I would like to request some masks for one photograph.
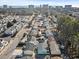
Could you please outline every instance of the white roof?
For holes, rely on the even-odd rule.
[[[24,50],[24,54],[31,55],[33,55],[34,52],[30,50],[26,50],[25,52]]]
[[[21,55],[23,51],[20,49],[16,49],[15,51],[14,49],[13,55]]]

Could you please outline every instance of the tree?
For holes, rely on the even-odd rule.
[[[62,37],[64,41],[65,39],[65,43],[66,45],[65,46],[69,48],[68,49],[71,47],[73,48],[71,49],[73,52],[71,52],[73,55],[74,50],[76,52],[78,52],[79,51],[79,47],[76,46],[79,46],[79,20],[73,18],[68,16],[63,16],[59,18],[58,19],[58,29],[60,33],[59,32],[60,38]],[[69,46],[68,46],[68,42],[70,41],[71,45]],[[79,53],[76,54],[79,55]]]

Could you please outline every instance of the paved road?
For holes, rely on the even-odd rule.
[[[20,41],[23,36],[23,35],[26,31],[27,30],[23,27],[17,34],[14,38],[12,38],[8,45],[0,52],[0,59],[7,59],[5,58],[10,59],[12,57],[12,53]],[[32,20],[34,16],[35,15],[32,15],[29,20],[32,21]]]
[[[25,34],[25,29],[22,28],[14,38],[12,38],[12,39],[9,43],[0,53],[0,59],[6,59],[7,58],[8,59],[7,54],[11,53],[16,47],[20,41],[23,36],[24,32]]]

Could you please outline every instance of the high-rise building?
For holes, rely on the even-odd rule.
[[[64,7],[62,6],[56,6],[57,9],[62,9]]]
[[[35,8],[34,7],[34,5],[29,5],[28,7],[31,9]]]
[[[7,5],[3,5],[3,8],[6,9],[7,9]]]
[[[72,8],[72,5],[65,5],[65,8],[68,9]]]
[[[44,4],[46,5],[43,5],[43,9],[44,8],[48,9],[49,8],[48,4]]]
[[[47,15],[48,15],[49,9],[49,8],[48,4],[44,4],[42,7],[42,13],[43,13]]]

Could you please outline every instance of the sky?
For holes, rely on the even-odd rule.
[[[79,0],[0,0],[0,6],[5,5],[18,6],[33,5],[38,5],[43,4],[47,4],[55,6],[60,5],[58,6],[62,5],[60,6],[68,5],[72,5],[74,7],[79,7]]]

